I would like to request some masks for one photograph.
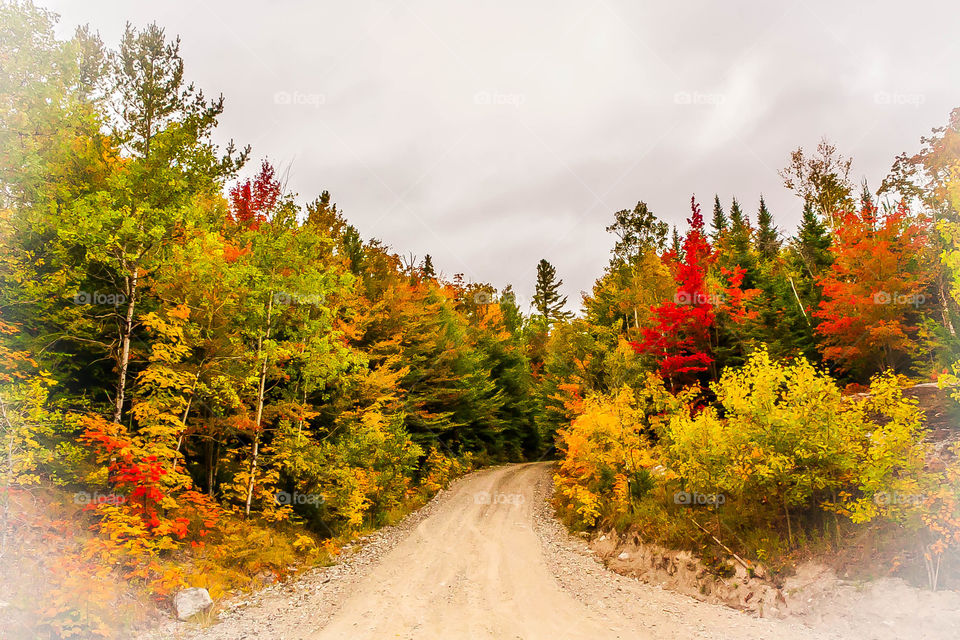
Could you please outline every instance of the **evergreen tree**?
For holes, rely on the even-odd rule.
[[[865,177],[861,183],[860,207],[862,211],[875,208],[875,202]]]
[[[832,264],[833,260],[829,250],[831,241],[828,231],[815,210],[812,202],[808,201],[804,207],[796,241],[796,252],[804,275],[812,282],[824,272]]]
[[[541,259],[537,267],[537,277],[533,302],[535,308],[548,328],[554,322],[569,319],[573,315],[564,309],[567,303],[567,297],[560,294],[559,289],[564,282],[556,277],[556,268],[545,259]]]
[[[780,248],[779,234],[773,223],[773,218],[766,205],[763,197],[761,194],[758,216],[757,250],[760,257],[765,261],[769,261],[774,259],[778,256]]]
[[[363,248],[363,242],[358,230],[352,225],[347,225],[341,240],[343,253],[349,263],[349,269],[352,274],[359,275],[364,268],[365,258],[365,254]]]
[[[682,246],[680,236],[678,230],[676,226],[674,226],[672,232],[671,242],[671,246],[670,250],[674,256],[679,256],[682,250]]]
[[[433,264],[431,255],[426,254],[420,268],[422,275],[427,278],[436,278],[436,272]]]
[[[480,326],[475,328],[477,347],[486,357],[484,368],[489,370],[489,377],[494,383],[499,400],[496,415],[504,427],[500,435],[500,449],[493,452],[501,454],[506,459],[519,460],[525,457],[535,457],[540,453],[542,441],[535,420],[536,400],[530,363],[526,355],[523,334],[523,318],[517,305],[512,287],[508,285],[502,292],[496,306],[499,310],[499,315],[493,314],[484,317]]]
[[[715,197],[711,227],[713,231],[712,236],[713,243],[718,243],[728,227],[728,221],[718,196],[715,193]]]
[[[758,213],[758,227],[756,237],[756,253],[758,257],[756,276],[756,285],[760,292],[755,302],[759,320],[749,328],[749,339],[756,343],[765,344],[772,355],[781,358],[788,358],[800,351],[812,356],[812,331],[804,311],[798,304],[791,282],[795,279],[787,263],[782,259],[779,232],[773,222],[773,217],[761,195]]]
[[[730,236],[734,250],[740,253],[744,253],[748,250],[751,231],[749,220],[743,213],[738,200],[734,197],[732,201],[730,212]]]
[[[520,335],[522,331],[524,319],[522,313],[516,300],[516,295],[512,288],[509,284],[501,291],[498,302],[504,323],[508,331],[515,335]]]
[[[813,203],[809,201],[804,206],[800,227],[789,252],[787,263],[789,272],[781,286],[781,297],[787,330],[779,333],[785,338],[785,349],[794,348],[814,363],[820,359],[815,331],[818,321],[812,314],[819,306],[823,292],[817,280],[829,269],[834,260],[830,252],[831,238]]]
[[[743,212],[737,199],[733,198],[730,210],[730,216],[729,229],[721,236],[719,263],[721,267],[730,270],[739,267],[746,271],[741,285],[742,289],[751,289],[756,287],[757,276],[756,267],[756,260],[753,253],[753,232],[748,219]]]

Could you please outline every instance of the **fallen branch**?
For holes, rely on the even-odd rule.
[[[706,534],[729,554],[740,564],[752,574],[756,574],[756,569],[729,548],[708,530],[690,516],[687,518],[698,528]]]

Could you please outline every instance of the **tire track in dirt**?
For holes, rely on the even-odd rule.
[[[335,566],[311,572],[300,579],[252,597],[224,621],[208,629],[195,629],[180,622],[142,638],[206,640],[321,640],[444,639],[602,640],[615,639],[812,640],[830,637],[789,621],[757,619],[725,607],[701,602],[605,570],[582,541],[568,535],[553,517],[547,500],[551,463],[529,463],[486,469],[462,478],[399,526],[374,535],[359,552]]]

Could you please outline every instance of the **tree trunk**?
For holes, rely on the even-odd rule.
[[[940,303],[940,309],[944,325],[949,331],[951,336],[956,336],[956,332],[950,318],[948,295],[944,287],[944,278],[942,275],[938,277],[938,284]]]
[[[784,512],[786,517],[786,521],[788,532],[788,546],[792,549],[793,545],[792,530],[791,519],[787,499],[785,494],[783,497],[783,502]]]
[[[194,382],[191,388],[190,395],[181,420],[183,428],[178,438],[176,450],[179,453],[185,437],[186,428],[186,424],[199,381],[201,370],[199,367],[196,373]],[[201,369],[203,364],[201,361]]]
[[[788,278],[793,292],[797,301],[800,310],[805,320],[807,325],[810,326],[810,321],[803,306],[802,302],[799,296],[792,277]]]
[[[218,473],[220,458],[219,459],[220,441],[215,439],[213,447],[213,453],[212,476],[210,476],[210,487],[211,485],[210,494],[212,498],[214,494],[214,487]]]
[[[113,423],[120,423],[125,399],[125,389],[129,363],[130,345],[138,284],[138,269],[134,267],[132,275],[127,277],[127,291],[128,295],[127,308],[121,330],[121,351],[119,361],[119,372],[113,419]]]
[[[249,517],[258,462],[262,415],[263,411],[267,365],[267,356],[264,350],[264,342],[269,339],[271,327],[273,300],[274,295],[271,290],[269,297],[265,330],[258,339],[257,355],[260,362],[259,386],[258,390],[254,437],[245,509],[245,515]]]
[[[211,498],[213,495],[214,469],[214,441],[212,437],[207,440],[206,449],[207,483],[207,493]]]

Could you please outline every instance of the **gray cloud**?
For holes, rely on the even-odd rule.
[[[708,210],[714,191],[726,202],[735,194],[752,214],[762,191],[782,228],[791,231],[799,216],[799,204],[775,174],[795,146],[813,147],[824,134],[855,159],[854,170],[877,186],[897,153],[918,148],[919,137],[945,121],[951,108],[960,104],[960,64],[954,31],[960,11],[950,2],[844,4],[833,2],[760,3],[700,1],[665,3],[482,0],[464,5],[436,0],[328,2],[171,1],[164,3],[56,0],[46,5],[62,14],[62,36],[87,21],[115,44],[126,20],[138,25],[154,20],[182,38],[188,76],[209,93],[222,92],[228,100],[219,135],[253,145],[255,154],[289,169],[289,186],[306,202],[326,188],[364,235],[381,238],[401,253],[433,254],[440,269],[499,286],[512,282],[522,296],[530,297],[536,260],[544,256],[556,264],[572,302],[602,271],[612,241],[603,230],[614,211],[644,200],[669,223],[683,224],[693,192]]]

